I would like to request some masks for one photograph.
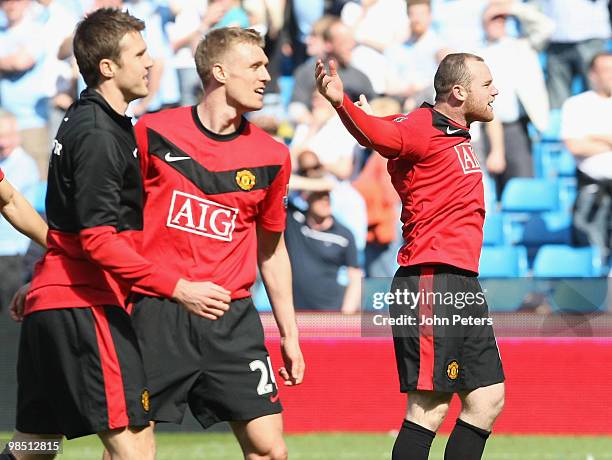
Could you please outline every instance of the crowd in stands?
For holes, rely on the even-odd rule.
[[[494,257],[499,249],[526,247],[527,271],[538,267],[538,250],[545,245],[564,245],[562,249],[589,248],[594,276],[607,276],[612,242],[612,75],[611,2],[607,0],[47,0],[0,0],[0,166],[10,181],[44,212],[44,194],[49,154],[59,147],[52,141],[65,111],[84,87],[71,52],[73,26],[88,12],[101,7],[125,8],[146,22],[144,37],[154,62],[149,79],[150,95],[132,104],[127,111],[135,117],[165,108],[197,103],[201,90],[192,54],[200,38],[213,28],[228,26],[253,27],[265,36],[272,80],[266,91],[264,108],[249,119],[289,146],[293,167],[286,239],[293,267],[296,308],[313,310],[359,311],[361,277],[391,277],[397,267],[395,257],[402,242],[399,201],[386,173],[386,159],[360,147],[343,126],[332,107],[315,91],[314,64],[318,58],[335,58],[347,92],[354,101],[365,95],[377,116],[409,112],[425,102],[433,103],[433,78],[439,61],[450,52],[470,52],[482,56],[490,67],[499,93],[494,104],[496,120],[483,126],[473,125],[470,132],[483,169],[488,210],[483,257]],[[27,271],[23,266],[28,243],[0,217],[0,308],[4,308]],[[495,272],[500,265],[483,262],[482,276],[522,276],[525,270]],[[532,205],[547,194],[530,190],[552,190],[552,204]],[[524,206],[513,204],[516,194],[523,196]]]

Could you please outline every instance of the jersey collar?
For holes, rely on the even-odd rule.
[[[81,92],[80,99],[85,102],[92,102],[96,104],[115,121],[124,128],[133,128],[131,117],[121,114],[114,110],[102,95],[97,91],[91,88],[87,88]]]
[[[205,127],[202,123],[198,115],[197,110],[197,105],[191,106],[192,117],[195,123],[198,128],[205,136],[214,140],[223,142],[232,140],[241,135],[246,127],[247,121],[244,117],[241,118],[241,122],[237,130],[231,133],[227,134],[219,134],[212,131]]]
[[[419,107],[430,109],[432,113],[432,126],[442,132],[447,136],[462,137],[469,139],[471,138],[471,136],[468,128],[454,121],[445,115],[435,109],[433,105],[425,102]]]

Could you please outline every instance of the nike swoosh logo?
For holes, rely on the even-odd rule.
[[[167,152],[164,157],[164,159],[168,162],[172,162],[191,159],[191,157],[185,156],[172,156],[171,152]]]
[[[463,130],[460,129],[458,129],[452,130],[450,128],[450,126],[447,126],[447,131],[446,129],[447,134],[451,135],[459,132]]]

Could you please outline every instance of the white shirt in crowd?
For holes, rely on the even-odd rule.
[[[612,135],[612,97],[604,97],[593,91],[588,91],[566,99],[562,109],[561,134],[561,139],[579,139],[591,135]],[[578,168],[584,173],[596,180],[612,179],[612,150],[578,160]]]

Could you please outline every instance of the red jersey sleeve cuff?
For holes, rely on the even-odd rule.
[[[172,299],[174,291],[178,282],[181,277],[177,274],[164,272],[159,272],[153,273],[146,278],[146,283],[140,282],[135,283],[136,287],[144,288],[148,291],[152,291],[168,299]]]

